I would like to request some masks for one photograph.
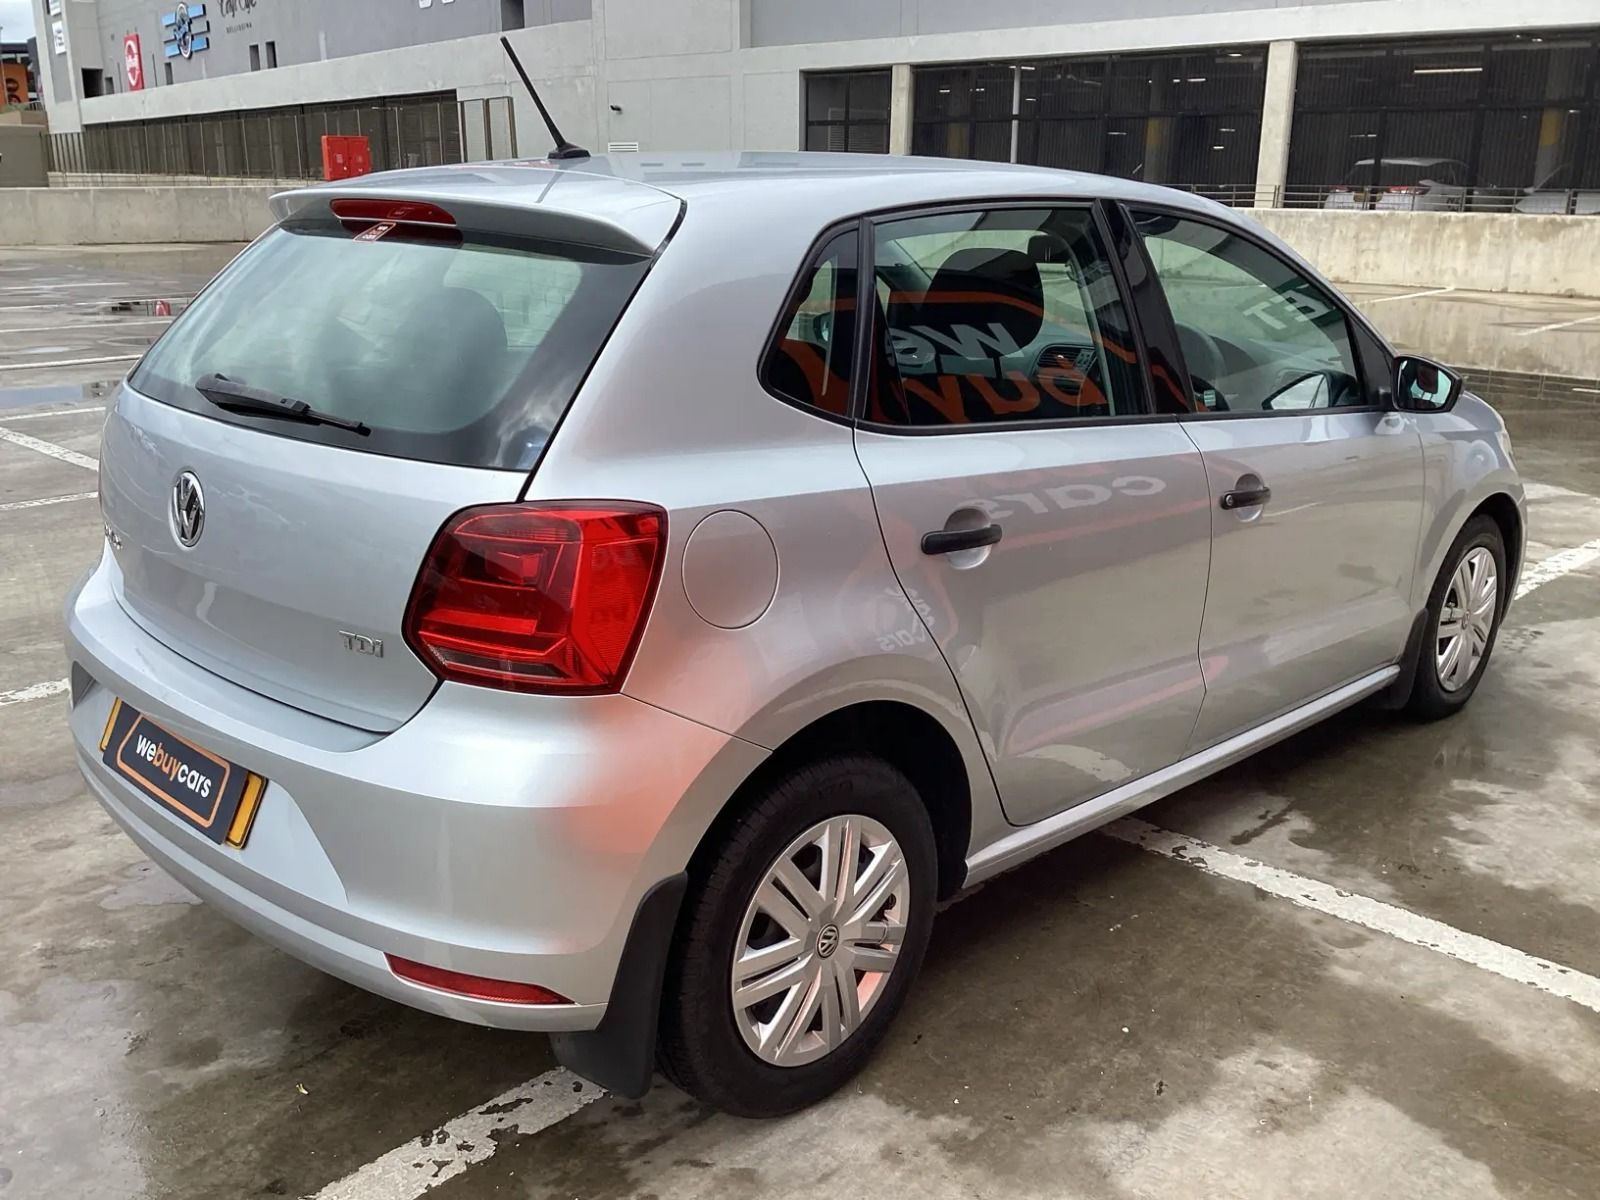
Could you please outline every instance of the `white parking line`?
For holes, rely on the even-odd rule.
[[[80,406],[73,407],[24,413],[6,414],[0,415],[0,420],[8,424],[18,421],[63,416],[69,416],[82,413],[101,413],[105,411],[104,406]]]
[[[1573,498],[1591,501],[1600,500],[1597,496],[1552,484],[1525,480],[1524,487],[1525,497],[1529,502],[1551,499],[1569,499]]]
[[[1539,562],[1526,566],[1515,594],[1516,598],[1520,598],[1547,582],[1573,571],[1579,570],[1600,559],[1600,539],[1595,539],[1577,546],[1562,550]]]
[[[1526,330],[1516,331],[1516,336],[1525,337],[1561,329],[1594,321],[1600,320],[1600,313],[1571,320],[1553,323]]]
[[[175,317],[151,317],[124,319],[112,317],[104,320],[87,320],[59,326],[25,326],[21,327],[9,326],[0,327],[0,335],[46,333],[68,333],[87,328],[140,326],[171,323]]]
[[[39,370],[50,368],[84,366],[136,360],[142,356],[143,352],[137,353],[61,360],[39,363],[22,363],[0,364],[0,371]]]
[[[1447,294],[1456,290],[1454,285],[1440,288],[1377,298],[1366,301],[1367,304],[1379,304],[1394,301]]]
[[[1212,874],[1247,884],[1292,903],[1447,956],[1600,1012],[1600,979],[1394,906],[1231,853],[1205,842],[1158,828],[1135,818],[1125,818],[1101,829],[1108,836]]]
[[[0,439],[92,471],[98,471],[99,465],[97,459],[37,438],[0,426]]]
[[[49,291],[71,288],[118,287],[127,285],[125,280],[91,280],[89,281],[55,282],[40,281],[35,283],[0,287],[0,292]],[[170,282],[168,280],[154,279],[150,283]]]
[[[193,294],[183,294],[158,297],[110,297],[97,300],[44,303],[10,304],[0,303],[0,314],[24,311],[88,309],[103,311],[107,305],[118,304],[143,304],[166,300],[170,302],[194,299]]]
[[[511,1089],[483,1105],[391,1151],[317,1192],[312,1200],[408,1200],[417,1197],[492,1156],[507,1139],[535,1133],[566,1118],[607,1093],[563,1069],[555,1069]]]
[[[0,707],[47,698],[67,692],[70,682],[65,678],[6,692],[0,692]]]
[[[91,491],[73,494],[12,502],[0,503],[0,512],[13,511],[46,506],[63,503],[95,498],[96,492]]]

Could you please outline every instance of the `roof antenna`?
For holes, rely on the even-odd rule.
[[[508,38],[503,35],[500,40],[507,55],[515,68],[549,130],[556,144],[547,157],[552,160],[585,159],[591,157],[588,151],[568,141],[563,137],[542,101],[527,73],[520,62]]]

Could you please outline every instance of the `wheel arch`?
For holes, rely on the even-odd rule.
[[[938,862],[940,899],[954,895],[964,883],[974,821],[974,797],[967,761],[955,738],[936,716],[902,699],[879,699],[854,702],[821,715],[790,734],[746,777],[706,830],[689,861],[690,878],[703,874],[706,864],[752,797],[767,784],[792,769],[825,753],[854,750],[876,754],[907,776],[927,808],[934,833]]]
[[[1508,578],[1501,604],[1502,613],[1507,608],[1514,593],[1522,563],[1525,537],[1522,511],[1512,496],[1505,492],[1495,492],[1486,497],[1476,506],[1462,523],[1462,527],[1479,515],[1486,515],[1498,525],[1504,542]]]

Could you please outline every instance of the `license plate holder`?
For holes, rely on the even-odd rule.
[[[144,795],[215,843],[243,849],[267,781],[157,724],[120,699],[114,700],[101,740],[102,761]]]

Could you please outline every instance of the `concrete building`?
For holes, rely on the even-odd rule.
[[[948,154],[1070,166],[1201,188],[1244,203],[1253,196],[1338,207],[1459,208],[1526,205],[1532,188],[1552,212],[1582,207],[1584,189],[1600,193],[1600,9],[1594,0],[1301,0],[1131,0],[1115,9],[1065,0],[479,0],[37,0],[44,95],[56,135],[83,132],[76,151],[86,170],[286,176],[316,169],[320,132],[369,132],[378,166],[543,151],[548,141],[497,42],[507,32],[568,137],[593,149],[841,149]]]

